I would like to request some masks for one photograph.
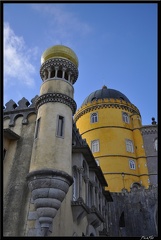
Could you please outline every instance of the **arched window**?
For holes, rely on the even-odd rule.
[[[58,78],[62,78],[62,70],[58,70],[57,76]]]
[[[126,112],[122,112],[122,118],[125,123],[129,123],[129,116]]]
[[[64,77],[67,81],[68,79],[68,75],[65,71],[65,75]]]
[[[136,167],[135,162],[134,160],[129,160],[129,165],[130,169],[134,169],[135,171]]]
[[[98,113],[92,113],[91,116],[91,123],[99,122],[98,121]]]
[[[133,154],[134,150],[133,143],[131,140],[127,139],[126,140],[126,148],[127,152],[132,152]]]
[[[137,182],[135,182],[131,184],[131,189],[132,189],[136,190],[141,188],[141,184]]]
[[[51,73],[51,78],[54,78],[55,76],[55,71],[54,69]]]
[[[99,152],[99,140],[93,140],[91,143],[91,147],[92,153],[97,152]]]

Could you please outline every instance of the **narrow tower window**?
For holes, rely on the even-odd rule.
[[[91,123],[99,122],[98,121],[98,114],[96,113],[92,113],[91,116]]]
[[[35,134],[35,138],[34,136],[35,140],[38,136],[39,129],[40,123],[40,119],[41,118],[37,119],[36,123]]]
[[[64,117],[59,115],[58,117],[57,130],[57,136],[59,137],[63,137],[64,135]]]
[[[91,143],[91,147],[92,153],[97,152],[99,152],[99,140],[93,140]]]

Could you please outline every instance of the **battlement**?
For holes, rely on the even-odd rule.
[[[3,107],[3,118],[5,119],[10,118],[9,127],[13,127],[15,125],[15,121],[19,116],[23,116],[22,124],[25,125],[29,124],[28,123],[28,116],[33,113],[35,113],[36,115],[35,102],[38,97],[38,95],[35,96],[35,97],[31,99],[31,103],[25,98],[24,97],[19,101],[18,102],[18,106],[12,99],[5,104],[6,107]]]

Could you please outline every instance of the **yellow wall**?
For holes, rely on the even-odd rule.
[[[91,149],[91,141],[95,140],[99,140],[100,147],[99,152],[92,153],[96,159],[97,159],[108,183],[108,187],[106,189],[112,192],[120,192],[124,187],[129,191],[132,184],[135,182],[141,183],[146,189],[149,185],[148,180],[148,169],[147,171],[145,152],[143,145],[143,139],[140,131],[141,123],[139,110],[132,104],[112,99],[111,100],[107,99],[101,100],[101,99],[96,102],[88,103],[80,108],[76,113],[74,117],[78,129],[82,136],[82,138],[86,140]],[[127,152],[126,147],[126,139],[133,141],[134,153]],[[91,113],[98,113],[98,122],[92,124],[90,120]],[[128,113],[130,119],[130,123],[125,123],[122,118],[122,112]],[[129,164],[130,159],[135,161],[136,170],[130,169]],[[122,177],[122,173],[126,174]],[[133,113],[135,110],[135,114]]]

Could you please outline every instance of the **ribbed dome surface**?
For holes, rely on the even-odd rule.
[[[122,93],[116,90],[107,88],[106,86],[103,86],[103,88],[99,90],[97,90],[94,92],[93,92],[87,97],[86,98],[82,104],[82,106],[88,103],[98,99],[104,99],[106,98],[111,99],[109,98],[123,100],[130,103],[129,99]]]

